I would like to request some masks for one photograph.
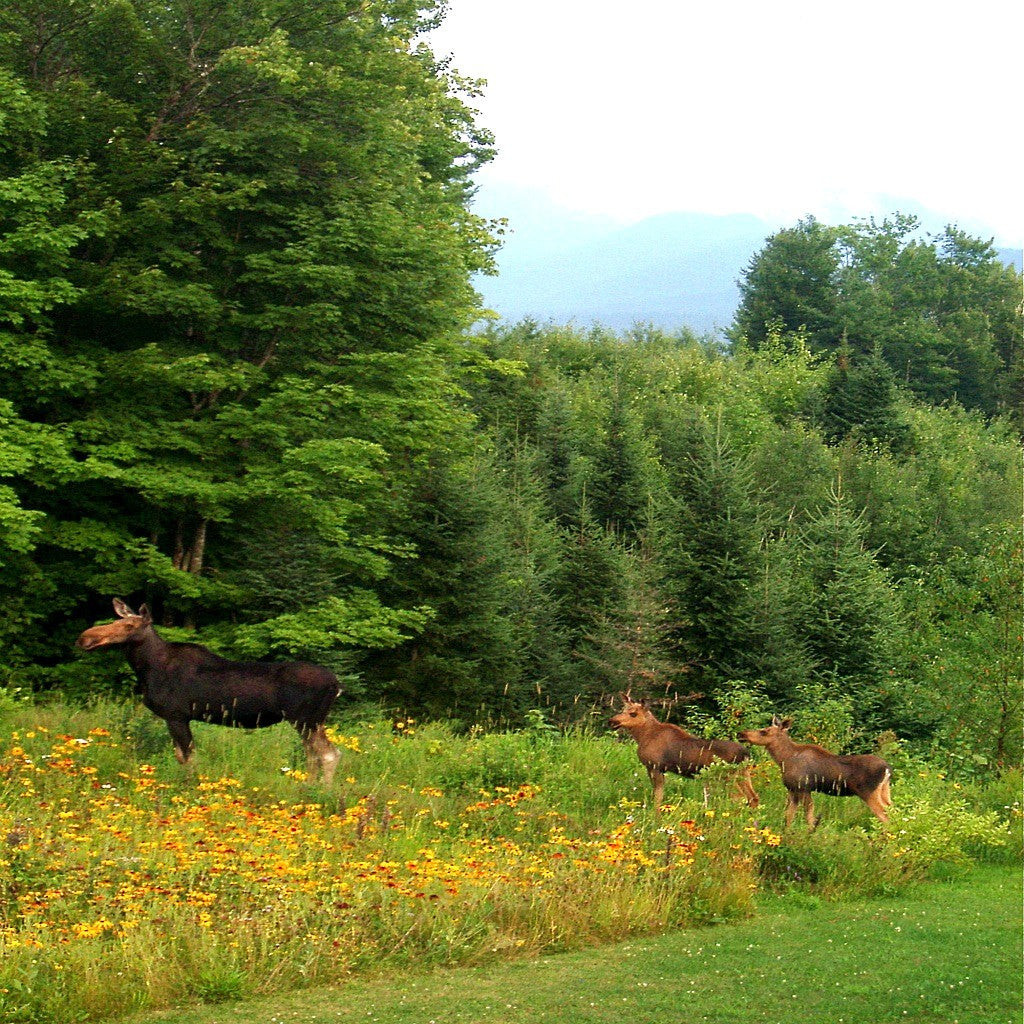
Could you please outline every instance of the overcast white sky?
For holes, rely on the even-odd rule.
[[[430,40],[438,54],[451,53],[461,74],[488,79],[479,121],[496,135],[499,155],[479,181],[534,189],[562,207],[627,223],[660,212],[746,213],[787,224],[810,212],[829,223],[908,209],[911,201],[1003,246],[1024,244],[1024,203],[1021,198],[1021,52],[1024,6],[1019,0],[978,0],[950,5],[921,0],[863,0],[859,4],[809,0],[632,0],[613,5],[586,0],[451,0],[445,24]]]

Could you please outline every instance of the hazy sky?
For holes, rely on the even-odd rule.
[[[1024,244],[1024,205],[1022,201],[1020,76],[1024,10],[1020,0],[979,0],[941,5],[932,0],[864,0],[856,5],[814,0],[632,0],[610,5],[588,0],[450,0],[448,19],[430,41],[439,54],[451,53],[461,74],[488,79],[479,121],[496,135],[499,155],[478,180],[536,190],[558,205],[627,222],[660,212],[749,213],[786,224],[809,212],[828,222],[909,209],[912,201],[1002,245]]]

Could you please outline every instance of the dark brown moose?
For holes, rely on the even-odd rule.
[[[319,772],[324,785],[330,785],[340,755],[326,735],[325,719],[340,690],[336,676],[326,668],[305,662],[260,662],[228,660],[195,643],[166,642],[157,634],[145,604],[135,613],[120,598],[113,601],[118,620],[83,631],[76,644],[85,650],[121,645],[137,677],[144,705],[166,722],[179,763],[188,764],[194,750],[190,721],[202,721],[248,729],[262,728],[286,721],[293,725],[303,740],[311,779]]]
[[[659,807],[663,800],[665,773],[669,771],[689,779],[716,761],[739,765],[750,758],[750,752],[738,742],[696,737],[675,724],[659,722],[644,703],[635,701],[623,694],[624,707],[608,722],[612,727],[628,732],[638,744],[638,758],[647,770],[654,789],[654,807]],[[750,807],[758,807],[759,799],[750,782],[748,766],[737,777],[737,785],[741,795],[745,797]]]
[[[738,735],[745,742],[765,747],[770,755],[781,766],[783,782],[787,792],[786,826],[791,825],[799,805],[803,804],[808,824],[813,830],[817,823],[813,803],[813,791],[839,796],[857,795],[882,822],[888,822],[886,808],[892,804],[890,789],[891,768],[886,761],[875,755],[836,755],[816,744],[797,744],[788,735],[793,720],[774,717],[768,728],[745,730]]]

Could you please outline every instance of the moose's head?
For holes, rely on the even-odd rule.
[[[93,650],[101,647],[124,644],[152,624],[152,618],[147,606],[143,604],[136,613],[120,599],[114,599],[113,606],[118,619],[113,622],[93,627],[84,631],[77,640],[77,646],[85,650]]]

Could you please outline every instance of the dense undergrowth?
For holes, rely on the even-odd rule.
[[[759,762],[754,780],[763,802],[756,812],[735,800],[726,770],[712,770],[699,782],[669,780],[668,803],[656,812],[632,743],[614,739],[601,724],[561,735],[535,716],[533,727],[521,732],[456,734],[448,725],[372,717],[334,727],[343,756],[335,786],[327,793],[303,779],[301,744],[286,727],[254,734],[200,726],[195,766],[186,772],[173,759],[162,723],[136,705],[103,702],[86,709],[7,702],[0,711],[0,1019],[15,1024],[103,1019],[195,998],[213,1001],[334,981],[383,964],[464,963],[603,943],[635,934],[753,914],[759,892],[778,887],[815,899],[892,892],[923,877],[958,870],[973,859],[1021,857],[1020,776],[961,785],[897,747],[887,752],[896,772],[893,820],[885,827],[858,801],[818,798],[823,820],[816,833],[782,829],[784,797],[774,764]]]

